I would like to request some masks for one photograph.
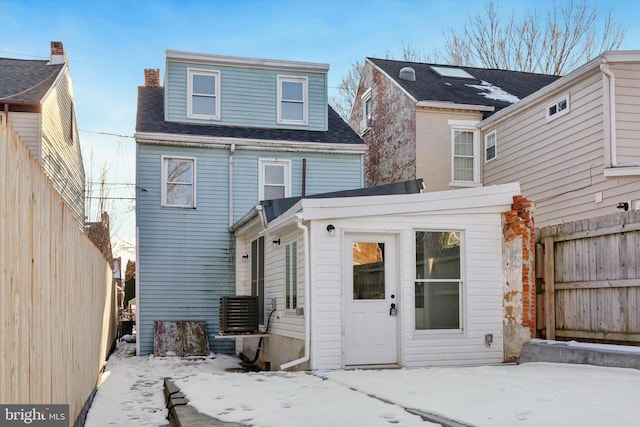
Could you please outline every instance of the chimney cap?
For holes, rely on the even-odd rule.
[[[157,69],[145,69],[144,72],[145,83],[144,86],[147,87],[156,87],[154,88],[160,87],[160,69],[156,68]]]

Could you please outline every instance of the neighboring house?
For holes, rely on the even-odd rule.
[[[264,369],[333,369],[363,367],[462,365],[503,362],[514,358],[513,341],[520,339],[519,344],[528,339],[533,328],[532,317],[523,316],[523,278],[532,264],[522,260],[522,252],[533,251],[533,222],[514,207],[520,190],[517,183],[451,191],[420,193],[417,185],[391,185],[392,191],[381,193],[378,188],[259,204],[233,227],[236,240],[236,258],[250,261],[236,263],[237,294],[249,295],[256,281],[263,286],[269,329],[259,345],[257,337],[242,338],[244,349],[251,360],[258,347],[263,351],[256,360]],[[257,243],[264,249],[263,257],[253,257]],[[531,282],[524,285],[533,290]]]
[[[160,70],[145,70],[145,86],[139,88],[136,132],[137,152],[137,183],[136,216],[138,234],[137,259],[137,307],[138,355],[154,351],[154,321],[206,320],[210,348],[216,351],[233,351],[233,341],[214,339],[219,330],[219,303],[222,296],[234,295],[236,291],[235,264],[235,240],[228,229],[261,200],[304,195],[363,187],[365,144],[328,104],[327,83],[328,64],[233,57],[174,51],[166,51],[164,87],[160,85]]]
[[[112,250],[110,224],[110,219],[107,212],[102,212],[100,221],[94,222],[89,222],[85,223],[85,233],[87,236],[101,252],[105,259],[111,267],[113,272],[114,285],[116,286],[117,304],[117,308],[123,308],[124,288],[122,283],[121,264],[121,258],[114,258]]]
[[[69,69],[62,42],[51,42],[51,60],[27,60],[7,58],[0,58],[0,106],[6,114],[14,129],[39,163],[75,217],[80,227],[84,228],[85,216],[84,192],[85,188],[85,177],[77,126],[72,85]]]
[[[484,145],[484,185],[519,181],[524,195],[536,203],[536,226],[541,227],[606,215],[629,209],[640,209],[640,51],[618,51],[605,53],[542,89],[480,122],[477,126],[483,136]]]
[[[512,104],[558,79],[553,76],[501,70],[450,66],[370,58],[366,58],[350,120],[350,126],[361,134],[369,148],[365,170],[367,186],[419,178],[423,178],[427,191],[444,190],[481,185],[482,148],[480,132],[476,126],[479,121]]]

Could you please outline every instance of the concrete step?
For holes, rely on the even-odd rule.
[[[535,362],[568,363],[581,364],[587,364],[599,366],[640,369],[640,347],[619,345],[599,344],[570,341],[565,342],[548,340],[533,339],[525,343],[520,359],[518,363]]]

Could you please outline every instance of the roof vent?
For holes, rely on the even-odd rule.
[[[408,81],[416,81],[415,72],[414,68],[408,67],[404,67],[400,70],[399,74],[399,78]]]

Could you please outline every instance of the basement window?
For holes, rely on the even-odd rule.
[[[547,105],[546,109],[546,113],[547,121],[553,120],[561,116],[566,114],[570,111],[570,107],[569,94],[565,94],[560,98],[556,100],[552,103]]]

